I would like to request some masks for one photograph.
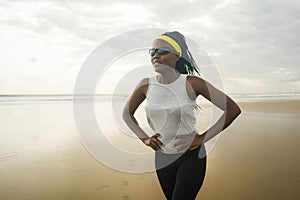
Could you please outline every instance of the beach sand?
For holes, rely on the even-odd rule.
[[[0,105],[0,199],[48,200],[74,200],[79,199],[100,200],[142,200],[165,199],[159,185],[156,175],[153,171],[141,173],[127,173],[117,169],[113,169],[94,158],[84,147],[77,132],[73,116],[72,103],[45,103],[14,105]],[[300,128],[300,100],[275,100],[266,99],[239,102],[243,112],[236,121],[222,133],[208,154],[208,160],[206,176],[203,186],[196,199],[220,200],[235,200],[296,199],[300,199],[300,158],[299,154]],[[112,143],[133,152],[141,152],[151,153],[151,149],[145,147],[136,139],[124,135],[119,137],[111,127],[111,123],[106,117],[104,131]],[[105,111],[98,109],[98,120],[105,120],[100,118]]]

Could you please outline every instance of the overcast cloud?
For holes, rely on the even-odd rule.
[[[198,0],[140,1],[136,0],[126,1],[90,0],[83,1],[51,0],[32,1],[22,0],[3,0],[0,4],[0,94],[53,93],[72,93],[77,75],[84,61],[93,50],[103,42],[114,35],[127,31],[142,28],[159,28],[171,30],[177,30],[203,47],[217,67],[222,77],[225,90],[229,93],[263,93],[300,92],[300,39],[300,5],[298,0],[268,0],[264,1],[256,0]]]

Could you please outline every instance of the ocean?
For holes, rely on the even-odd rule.
[[[47,103],[60,103],[78,101],[87,101],[104,102],[108,102],[114,100],[123,100],[128,98],[128,95],[122,94],[106,94],[84,95],[80,95],[74,96],[71,94],[14,94],[4,94],[0,96],[0,105],[13,105],[24,104]],[[239,101],[249,100],[249,101],[253,100],[274,99],[300,99],[300,93],[294,92],[296,93],[259,93],[245,94],[241,93],[237,94],[229,94],[234,100]]]

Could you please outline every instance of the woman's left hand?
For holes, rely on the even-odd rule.
[[[185,150],[183,151],[188,151],[190,149],[194,147],[199,146],[204,143],[204,134],[202,135],[198,135],[197,133],[193,132],[193,133],[181,135],[177,135],[173,138],[177,141],[173,144],[173,147],[179,151],[179,152]]]

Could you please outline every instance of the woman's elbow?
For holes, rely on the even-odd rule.
[[[129,112],[127,111],[129,110],[125,108],[127,107],[125,107],[122,112],[122,119],[126,122],[128,118]]]
[[[233,120],[238,117],[241,113],[242,112],[239,106],[235,101],[228,97],[227,100],[227,107],[226,105],[227,114],[230,114],[227,116],[232,116],[229,118],[233,118]]]
[[[123,110],[122,114],[122,118],[127,124],[132,121],[133,115],[134,114],[131,114],[128,108],[129,107],[125,107]]]
[[[234,119],[238,117],[241,113],[242,112],[239,106],[238,107],[238,103],[237,105],[234,101],[234,103],[231,107],[231,111],[234,117]]]

